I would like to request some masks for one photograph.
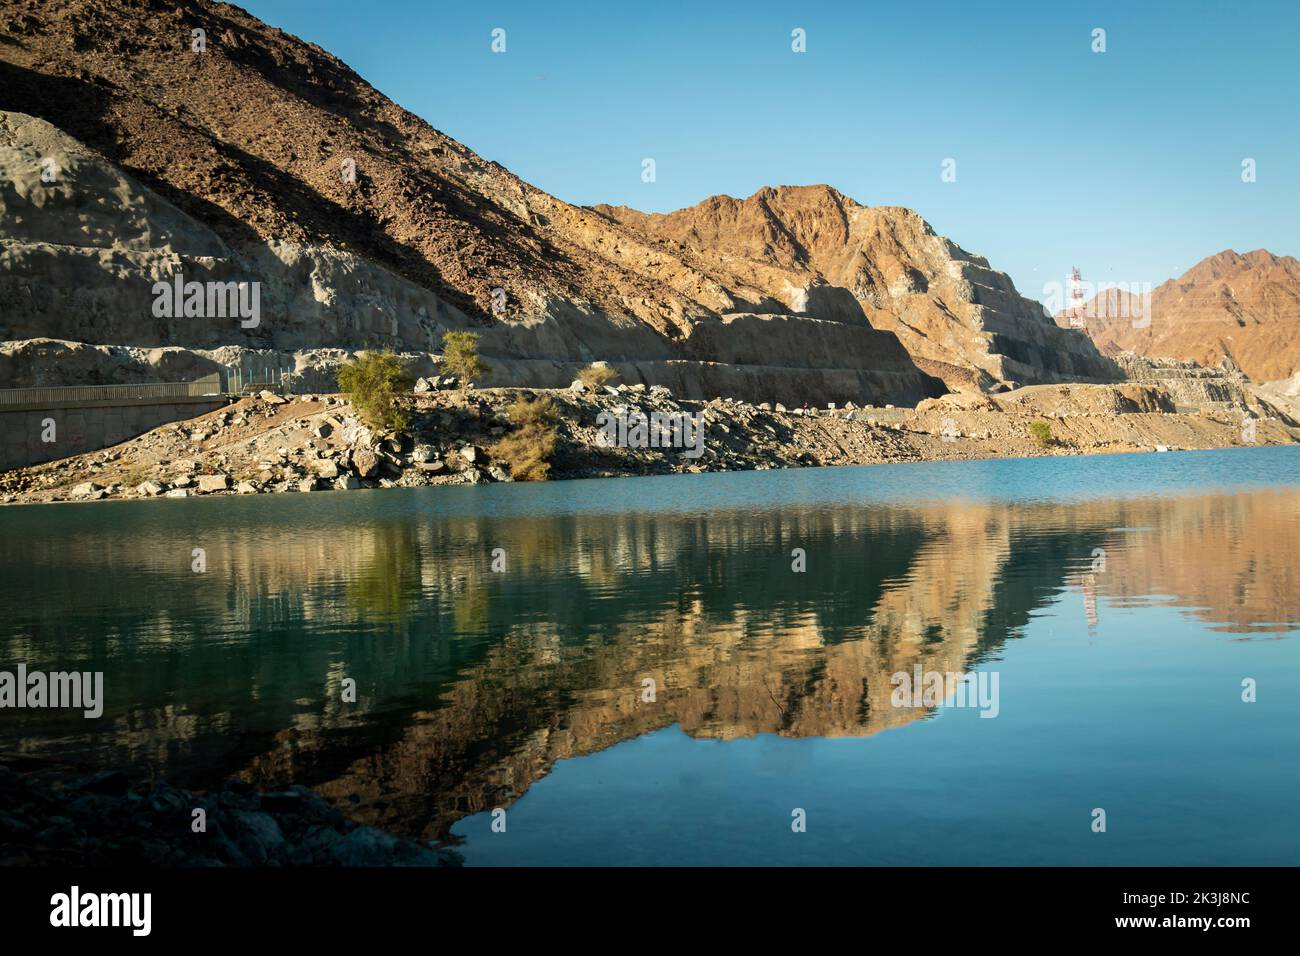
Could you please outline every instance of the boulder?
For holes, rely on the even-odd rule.
[[[362,447],[353,450],[351,458],[352,466],[360,477],[369,478],[375,475],[378,469],[380,459],[374,451],[368,448]]]
[[[229,489],[229,479],[227,475],[222,474],[200,476],[198,480],[198,489],[199,493],[209,493],[223,491]]]
[[[136,488],[137,493],[144,496],[156,496],[162,494],[166,488],[159,482],[150,480],[142,483]]]

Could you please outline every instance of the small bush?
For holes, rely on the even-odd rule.
[[[477,352],[479,335],[470,331],[453,331],[443,334],[443,353],[441,368],[457,377],[459,386],[463,388],[475,379],[491,371],[491,367],[482,361]]]
[[[374,428],[393,431],[404,430],[409,424],[409,414],[399,402],[399,397],[411,390],[413,383],[397,356],[390,352],[369,352],[362,355],[359,359],[340,368],[337,376],[340,389],[348,394],[352,403],[366,423]]]
[[[1043,420],[1037,420],[1029,424],[1029,432],[1031,436],[1040,448],[1048,448],[1053,442],[1050,423]]]
[[[514,479],[520,481],[543,481],[549,477],[550,461],[558,441],[556,426],[559,416],[553,401],[547,396],[532,401],[521,396],[507,409],[507,414],[516,429],[500,439],[492,448],[492,456],[506,465]]]
[[[517,426],[541,425],[554,426],[559,422],[559,413],[552,399],[546,395],[535,399],[520,394],[506,410],[507,418]]]
[[[578,374],[578,380],[591,389],[598,389],[618,377],[618,373],[608,365],[600,364],[592,364],[581,370]]]

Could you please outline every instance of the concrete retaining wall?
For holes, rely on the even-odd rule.
[[[0,472],[115,445],[169,422],[192,418],[224,406],[228,400],[219,396],[203,396],[194,398],[146,399],[111,402],[86,402],[42,407],[34,405],[0,406]]]

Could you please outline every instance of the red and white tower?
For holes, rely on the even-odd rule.
[[[1070,306],[1068,313],[1070,327],[1081,328],[1085,327],[1084,313],[1085,307],[1083,285],[1080,271],[1076,266],[1072,271],[1069,284]]]

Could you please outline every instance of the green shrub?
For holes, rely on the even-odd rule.
[[[1048,448],[1053,442],[1053,438],[1051,432],[1051,426],[1049,422],[1042,420],[1037,420],[1029,424],[1029,432],[1031,436],[1040,448]]]
[[[400,397],[411,390],[413,383],[397,356],[390,352],[370,352],[362,354],[355,362],[346,364],[340,368],[337,376],[340,389],[348,394],[353,405],[366,423],[374,428],[392,431],[404,430],[409,424],[409,414],[399,401]]]
[[[459,387],[463,388],[476,378],[491,371],[491,367],[482,361],[477,352],[479,335],[470,331],[452,331],[444,334],[441,368],[457,377]]]
[[[581,370],[578,374],[578,380],[591,389],[595,390],[605,385],[610,381],[618,377],[618,373],[608,365],[600,364],[592,364]]]
[[[491,449],[493,458],[508,466],[512,478],[519,481],[543,481],[549,477],[550,461],[558,441],[556,426],[560,415],[550,397],[542,397],[532,401],[520,395],[507,410],[507,414],[516,429],[501,438]]]

